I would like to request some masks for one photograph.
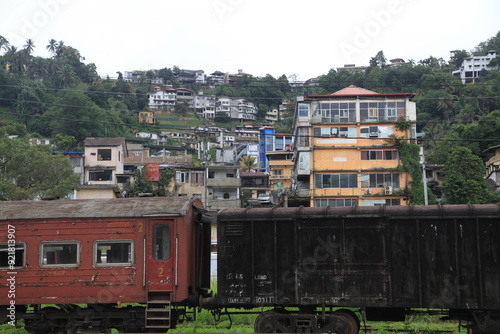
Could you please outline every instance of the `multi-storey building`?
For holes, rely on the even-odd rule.
[[[267,154],[268,152],[279,151],[290,151],[293,140],[293,135],[289,134],[275,133],[275,127],[263,127],[260,129],[259,142],[259,168],[263,171],[269,171],[269,166]]]
[[[293,152],[284,150],[286,151],[271,151],[266,153],[266,155],[269,167],[269,172],[270,188],[271,192],[276,191],[278,196],[282,194],[287,195],[291,187],[292,179],[292,171],[294,166],[293,157]]]
[[[202,92],[194,96],[194,104],[195,110],[197,114],[204,118],[213,119],[215,118],[216,102],[216,95],[204,95]]]
[[[489,147],[489,148],[483,152],[488,154],[492,153],[493,155],[486,163],[486,179],[489,180],[491,186],[491,190],[496,191],[500,191],[500,145]]]
[[[148,94],[148,105],[151,110],[159,110],[172,108],[175,106],[177,99],[177,92],[174,88],[162,90],[159,86],[155,87],[155,88],[153,93]]]
[[[276,123],[279,119],[279,113],[278,109],[268,109],[266,113],[265,121],[272,123]]]
[[[498,64],[490,65],[490,61],[496,58],[496,51],[492,50],[487,52],[486,56],[478,56],[468,57],[463,59],[459,69],[451,73],[460,78],[463,83],[470,83],[474,82],[479,77],[482,70],[490,70],[498,68]]]
[[[204,202],[206,208],[211,211],[215,211],[224,208],[239,208],[241,204],[240,194],[241,180],[239,176],[239,166],[220,164],[211,164],[206,167],[205,201]]]
[[[217,99],[216,108],[216,113],[226,113],[231,119],[241,121],[252,121],[256,119],[257,111],[257,107],[251,102],[245,99],[237,98],[233,98],[222,96]]]
[[[327,206],[341,206],[402,205],[408,202],[401,191],[408,187],[409,177],[406,172],[402,172],[397,168],[400,164],[398,149],[387,140],[392,136],[415,138],[416,106],[411,100],[415,94],[407,93],[381,94],[354,86],[350,86],[330,95],[312,95],[297,100],[295,120],[295,161],[291,200],[296,204],[320,207]],[[399,126],[402,122],[407,126]]]
[[[138,112],[138,119],[139,123],[146,124],[154,124],[155,122],[154,111],[143,110]]]

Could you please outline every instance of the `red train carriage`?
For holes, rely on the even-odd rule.
[[[123,331],[137,331],[143,328],[163,331],[175,326],[175,322],[185,311],[184,306],[196,306],[198,298],[209,290],[210,230],[201,223],[202,203],[198,198],[152,198],[17,202],[1,202],[0,207],[0,317],[0,323],[25,318],[27,330],[41,333],[64,329],[70,333],[81,327],[98,327],[106,331],[113,326]],[[123,305],[128,303],[141,303],[146,307]],[[27,312],[27,305],[34,306],[35,312]],[[42,308],[45,304],[54,304],[58,306]],[[75,304],[87,304],[86,309]]]

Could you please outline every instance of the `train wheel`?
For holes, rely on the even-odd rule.
[[[360,323],[359,319],[354,312],[351,311],[346,309],[341,309],[343,310],[334,311],[333,316],[338,317],[346,321],[348,325],[348,326],[343,333],[344,334],[358,334],[360,327]]]
[[[254,324],[254,331],[257,333],[288,333],[292,332],[292,328],[291,321],[287,316],[288,312],[281,310],[272,310],[261,313],[257,318]],[[276,317],[276,315],[281,315],[283,316]]]

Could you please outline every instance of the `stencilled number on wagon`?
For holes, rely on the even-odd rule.
[[[164,270],[161,266],[160,268],[157,269],[159,269],[159,273],[158,277],[163,277],[163,274]]]
[[[139,232],[143,232],[143,223],[138,223],[139,231]]]
[[[244,274],[240,273],[229,273],[226,275],[226,279],[229,280],[244,280]]]

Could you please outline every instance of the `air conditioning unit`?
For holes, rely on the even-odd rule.
[[[393,193],[393,187],[391,186],[385,186],[385,192],[384,190],[385,195],[392,195]]]

